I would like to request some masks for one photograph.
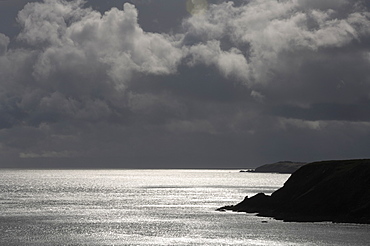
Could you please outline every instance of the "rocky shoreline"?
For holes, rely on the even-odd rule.
[[[316,222],[327,221],[345,223],[363,223],[370,224],[370,159],[362,159],[360,160],[340,160],[316,162],[310,163],[303,166],[291,175],[282,188],[279,189],[270,196],[260,193],[252,197],[247,197],[240,203],[219,208],[218,211],[222,211],[229,210],[238,212],[257,213],[258,216],[264,216],[286,221],[307,222]]]

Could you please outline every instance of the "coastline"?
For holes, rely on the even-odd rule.
[[[360,160],[345,160],[313,162],[305,165],[292,174],[283,187],[274,192],[270,196],[260,193],[252,197],[247,197],[241,202],[235,205],[231,205],[222,207],[216,210],[221,211],[229,210],[238,212],[257,213],[258,216],[271,217],[279,220],[299,222],[318,222],[327,221],[345,223],[351,223],[370,224],[370,159],[362,159]]]

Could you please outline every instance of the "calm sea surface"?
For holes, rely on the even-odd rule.
[[[331,245],[370,245],[370,225],[319,223],[286,223],[267,218],[258,217],[251,214],[214,211],[220,206],[239,203],[246,195],[253,195],[259,192],[271,193],[283,185],[290,175],[274,174],[240,173],[236,170],[0,170],[0,245],[116,245]]]

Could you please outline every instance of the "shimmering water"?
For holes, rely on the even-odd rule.
[[[267,218],[257,217],[251,214],[226,212],[215,212],[216,208],[241,201],[245,195],[252,195],[260,192],[271,193],[283,185],[289,175],[273,174],[240,173],[236,170],[0,170],[0,245],[166,245],[370,245],[370,225],[319,223],[286,223]]]

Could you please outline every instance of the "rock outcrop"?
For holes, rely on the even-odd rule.
[[[260,193],[250,198],[246,197],[243,201],[238,204],[220,208],[219,210],[229,210],[241,212],[256,213],[260,216],[266,216],[287,221],[315,222],[322,221],[357,223],[370,223],[370,159],[362,160],[351,160],[329,161],[315,162],[303,166],[291,175],[282,188],[276,191],[270,196]]]

